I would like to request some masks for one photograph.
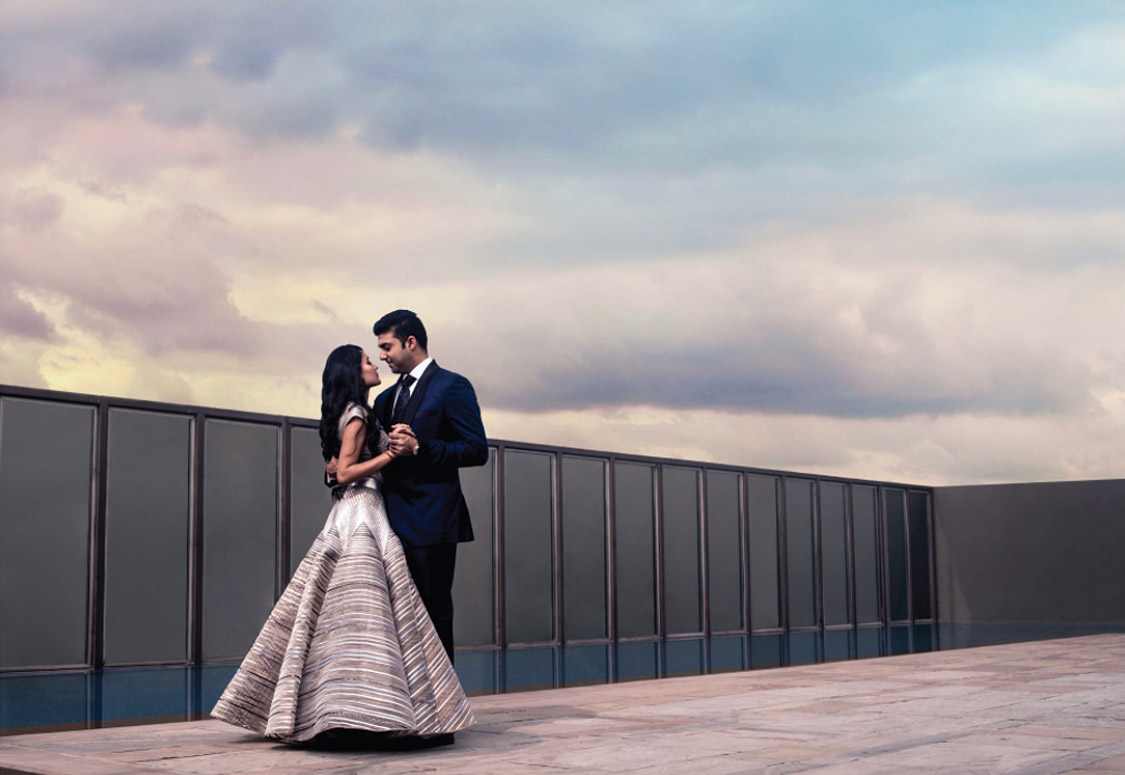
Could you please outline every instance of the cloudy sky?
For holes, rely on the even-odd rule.
[[[383,311],[408,306],[427,322],[434,356],[476,384],[490,437],[929,484],[1125,477],[1125,5],[1116,0],[624,2],[301,2],[297,0],[2,0],[0,9],[0,383],[314,417],[324,356],[339,342],[373,346],[370,325]]]

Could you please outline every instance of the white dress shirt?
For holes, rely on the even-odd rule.
[[[407,394],[404,399],[408,401],[412,390],[418,383],[422,375],[428,367],[433,361],[433,357],[428,357],[418,364],[408,375],[415,379],[410,388],[407,388]],[[398,401],[398,395],[403,389],[402,383],[400,379],[392,406],[396,405]]]

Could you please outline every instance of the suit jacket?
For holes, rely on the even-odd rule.
[[[469,512],[461,490],[458,468],[483,465],[488,461],[488,447],[476,395],[469,381],[460,375],[439,367],[435,361],[430,364],[414,386],[402,421],[410,425],[422,445],[418,455],[398,458],[383,469],[384,497],[391,526],[405,547],[415,547],[471,541],[473,533]],[[375,413],[385,430],[390,430],[396,384],[381,392],[375,400]]]

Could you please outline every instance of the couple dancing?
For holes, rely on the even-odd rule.
[[[380,356],[401,380],[379,394],[372,409],[367,402],[370,389],[380,384],[377,366],[359,346],[343,345],[330,353],[323,374],[320,437],[334,503],[328,519],[212,713],[215,718],[288,742],[329,741],[380,733],[374,740],[420,746],[453,743],[453,733],[474,723],[469,704],[454,672],[452,584],[457,543],[473,539],[468,511],[459,484],[458,467],[486,464],[489,451],[473,387],[464,377],[439,367],[429,356],[426,330],[415,313],[398,309],[373,324]]]

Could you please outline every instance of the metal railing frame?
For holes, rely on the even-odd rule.
[[[716,636],[751,636],[815,633],[818,656],[822,654],[825,630],[848,630],[851,656],[855,656],[858,629],[877,627],[883,632],[883,654],[890,627],[937,622],[933,497],[932,488],[895,482],[810,474],[770,469],[495,439],[488,440],[496,461],[492,471],[493,513],[492,577],[495,643],[459,649],[467,652],[542,647],[556,647],[555,685],[562,683],[565,645],[606,645],[609,675],[614,676],[615,643],[648,641],[657,644],[658,676],[667,673],[663,643],[674,640],[707,639]],[[148,664],[202,665],[203,521],[205,428],[210,419],[275,426],[279,433],[278,511],[275,594],[279,594],[289,579],[292,514],[290,471],[293,428],[318,428],[314,419],[2,385],[0,397],[91,406],[95,417],[92,458],[86,664],[0,668],[0,672],[13,673],[100,668],[104,666],[106,514],[108,423],[113,408],[186,416],[192,419],[191,494],[188,541],[187,661]],[[505,522],[508,516],[504,495],[505,459],[508,452],[539,452],[551,456],[553,639],[536,643],[509,644],[505,600]],[[597,460],[604,464],[606,596],[606,638],[568,640],[565,618],[565,565],[563,481],[563,457]],[[620,607],[616,560],[618,549],[615,472],[618,462],[652,466],[655,609],[655,632],[652,636],[620,637],[618,622]],[[698,561],[701,631],[671,634],[667,631],[663,491],[664,468],[670,466],[694,470],[698,496]],[[717,631],[711,624],[713,591],[710,587],[708,473],[725,472],[738,476],[742,628]],[[748,475],[774,478],[776,510],[779,627],[751,629],[752,595],[750,580],[750,512]],[[790,478],[811,482],[815,626],[790,626],[785,481]],[[821,524],[821,486],[828,481],[845,486],[845,524],[848,624],[824,626]],[[879,623],[857,621],[854,546],[855,540],[853,486],[874,487],[876,515],[876,570],[881,610]],[[901,494],[904,519],[908,621],[889,621],[885,500],[894,494]],[[913,491],[925,494],[929,550],[930,618],[913,619],[909,497]],[[703,670],[710,670],[708,649],[703,649]],[[497,674],[503,687],[503,668],[498,662]],[[783,663],[790,661],[786,644]]]

